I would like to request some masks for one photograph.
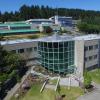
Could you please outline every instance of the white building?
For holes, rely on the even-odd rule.
[[[2,41],[0,42],[3,47],[5,50],[18,53],[23,56],[28,60],[33,60],[31,61],[38,60],[39,54],[39,48],[38,49],[38,53],[36,48],[39,47],[40,44],[41,43],[43,43],[43,45],[41,44],[41,47],[42,45],[44,49],[42,49],[47,51],[45,52],[48,52],[50,57],[48,58],[52,57],[52,52],[50,54],[48,51],[50,47],[51,52],[55,47],[55,51],[55,56],[53,56],[54,61],[56,60],[62,62],[61,65],[58,61],[57,64],[55,63],[54,64],[58,65],[58,66],[56,66],[57,69],[60,65],[60,68],[63,64],[65,68],[66,67],[66,70],[64,70],[61,68],[62,72],[65,71],[67,71],[67,67],[71,67],[66,65],[71,65],[69,64],[73,62],[73,68],[75,68],[74,70],[82,76],[85,69],[90,70],[100,67],[100,35],[93,35],[75,36],[76,37],[70,36],[66,36],[68,35],[60,36],[55,35],[47,37],[46,37],[34,40],[28,39],[18,40]],[[56,54],[59,54],[62,58],[63,52],[65,58],[61,60],[55,58],[55,57],[59,56]],[[41,59],[47,60],[43,62],[48,62],[46,61],[50,59],[45,59],[45,58],[43,55]],[[43,63],[43,66],[46,67],[47,67],[48,63]],[[49,66],[48,70],[53,68],[49,68],[55,65],[52,64]],[[46,43],[50,46],[45,48]],[[61,51],[61,53],[56,52],[57,51]],[[48,61],[50,65],[50,63],[53,61]],[[56,47],[58,47],[57,45],[59,44],[59,48]],[[66,50],[68,51],[63,51]],[[70,59],[72,60],[67,60]],[[64,64],[63,62],[64,59]],[[52,47],[51,45],[52,43]],[[69,52],[71,53],[68,53]],[[46,56],[47,58],[47,55]]]

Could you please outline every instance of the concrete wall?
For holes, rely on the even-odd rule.
[[[98,63],[99,63],[98,67],[100,68],[100,39],[99,42],[99,55],[98,53],[99,58]]]
[[[96,45],[100,46],[99,45],[99,41],[97,40],[87,40],[89,41],[85,41],[84,45],[85,43],[85,47],[88,47],[88,49],[89,49],[89,45],[90,46],[93,46],[93,49],[92,50],[87,50],[85,52],[85,57],[83,58],[87,58],[87,60],[83,62],[85,62],[85,68],[88,69],[94,69],[95,68],[98,67],[98,63],[99,55],[98,57],[99,51],[99,46],[96,50],[94,47]],[[94,57],[96,54],[97,56],[97,58],[95,60]],[[92,59],[90,61],[89,58],[91,55]],[[92,68],[90,68],[90,67],[91,67]],[[93,68],[93,67],[94,67],[94,68]]]
[[[77,68],[77,74],[80,74],[80,77],[83,76],[84,64],[84,40],[76,40],[75,43],[75,65]]]
[[[99,47],[99,40],[97,39],[93,40],[76,40],[75,43],[75,66],[77,67],[77,71],[80,75],[80,72],[82,76],[85,69],[90,70],[97,68],[99,65],[99,63],[100,59],[99,61],[100,56],[98,55],[100,55],[99,50],[100,52]],[[89,46],[93,46],[93,50],[92,48],[90,51]],[[95,45],[98,45],[98,48],[95,49]],[[85,50],[86,46],[88,49],[89,50]],[[97,56],[95,59],[94,56],[97,55]],[[91,57],[92,57],[92,59],[88,58]]]
[[[21,43],[11,44],[7,44],[3,46],[4,49],[8,51],[16,50],[16,52],[17,54],[19,49],[24,49],[24,53],[18,53],[27,60],[36,58],[38,55],[36,50],[34,50],[34,47],[37,47],[37,42],[27,42],[25,43]],[[32,48],[32,51],[31,52],[27,51],[27,48]]]

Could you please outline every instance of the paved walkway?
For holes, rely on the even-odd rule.
[[[95,83],[92,84],[94,85],[96,89],[93,91],[82,96],[77,99],[78,100],[100,100],[100,85]]]
[[[53,89],[55,89],[55,85],[51,85],[47,84],[45,87],[46,88],[55,90]]]
[[[70,78],[61,78],[59,84],[63,86],[74,86],[78,87],[79,86],[79,82],[73,78],[68,79]]]

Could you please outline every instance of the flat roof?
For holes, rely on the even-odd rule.
[[[53,17],[58,16],[58,18],[65,18],[72,19],[72,17],[68,16],[69,17],[65,16],[62,16],[56,15],[49,18],[55,18]]]
[[[87,34],[89,35],[77,36],[73,39],[78,40],[91,40],[96,39],[100,39],[100,35],[94,34]]]
[[[25,24],[27,23],[23,24],[25,23],[21,24],[10,24],[6,23],[8,24],[0,24],[0,27],[6,27],[4,26],[9,27],[7,26],[14,27],[20,27],[31,26],[31,24]]]
[[[31,21],[49,21],[53,22],[49,19],[29,19],[31,20],[27,20],[26,22]]]
[[[24,43],[35,42],[37,40],[35,39],[18,39],[16,40],[12,40],[0,41],[0,44],[3,45],[7,45],[20,43]]]
[[[70,41],[74,40],[73,36],[69,35],[65,34],[67,35],[59,35],[56,33],[51,36],[49,36],[37,39],[38,41],[43,42],[57,42]]]
[[[19,33],[32,32],[39,32],[39,29],[23,29],[19,30],[0,30],[0,34],[6,34]]]
[[[13,21],[9,22],[4,22],[4,24],[23,24],[27,22],[24,21]]]
[[[72,36],[65,33],[64,35],[58,35],[56,32],[54,35],[41,38],[37,39],[22,39],[12,40],[0,41],[0,44],[3,45],[11,44],[22,43],[36,42],[40,42],[38,41],[43,42],[60,42],[67,41],[80,40],[89,40],[100,39],[100,35],[93,34],[89,35],[77,36]]]

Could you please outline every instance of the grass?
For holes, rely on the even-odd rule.
[[[91,76],[93,81],[99,84],[100,84],[100,69],[95,69],[97,70],[91,71],[89,73]]]
[[[41,85],[35,84],[37,85],[32,86],[32,88],[25,94],[27,95],[23,95],[25,96],[17,100],[55,100],[55,96],[56,96],[59,94],[53,90],[49,89],[45,89],[42,93],[40,93]],[[69,90],[68,91],[67,87],[61,87],[61,95],[66,95],[64,99],[62,100],[74,100],[78,97],[83,94],[83,90],[79,89],[81,88],[73,87]],[[16,100],[14,97],[10,100]]]

